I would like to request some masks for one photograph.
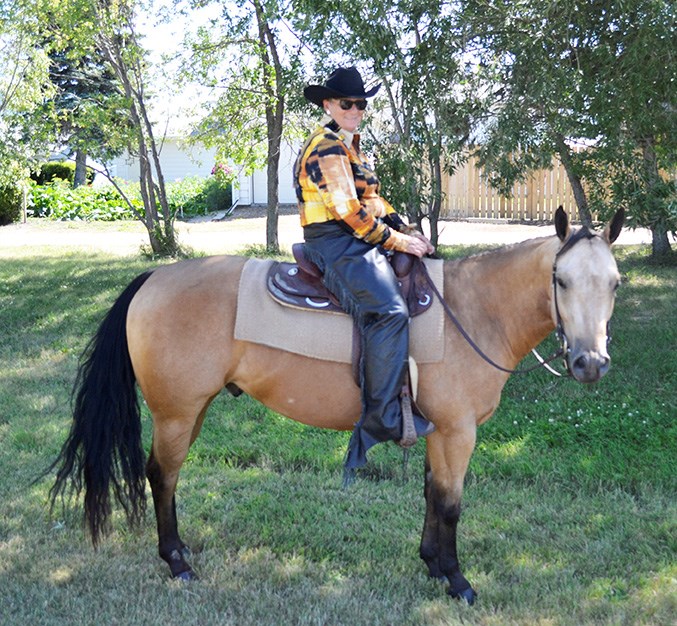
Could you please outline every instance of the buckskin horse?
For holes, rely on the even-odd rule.
[[[341,430],[351,430],[360,413],[360,395],[349,364],[320,360],[234,338],[239,280],[247,258],[224,256],[183,261],[142,274],[129,284],[107,314],[83,355],[74,389],[73,420],[70,433],[52,469],[57,469],[51,502],[73,488],[78,494],[84,487],[84,514],[95,546],[110,526],[111,490],[132,524],[139,521],[145,509],[145,479],[150,483],[156,516],[160,557],[168,563],[173,577],[188,580],[196,577],[187,560],[189,550],[179,537],[174,495],[179,473],[190,446],[198,435],[210,403],[223,388],[246,393],[281,414],[310,425]],[[419,366],[418,406],[437,428],[426,440],[425,485],[426,514],[419,552],[431,576],[449,583],[448,594],[473,604],[476,593],[462,573],[457,556],[456,540],[464,478],[476,438],[476,429],[494,413],[511,370],[556,327],[561,336],[566,364],[572,377],[583,383],[594,383],[608,371],[607,329],[620,277],[610,248],[622,229],[622,209],[600,233],[583,227],[573,230],[561,207],[555,217],[555,234],[442,264],[445,305],[457,320],[444,319],[444,359]],[[137,382],[153,418],[152,447],[146,463],[142,446]],[[476,344],[474,349],[459,329]]]

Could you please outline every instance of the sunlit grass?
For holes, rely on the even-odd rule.
[[[366,624],[669,624],[677,612],[676,519],[675,494],[677,342],[677,273],[674,268],[648,265],[635,247],[617,250],[624,281],[613,321],[612,372],[594,388],[540,374],[510,378],[497,414],[479,430],[478,444],[467,477],[458,550],[467,575],[481,595],[473,609],[447,599],[442,585],[428,579],[417,552],[424,511],[422,492],[423,444],[412,449],[407,475],[402,474],[401,454],[395,446],[376,446],[365,474],[349,492],[341,489],[341,467],[348,434],[314,429],[281,418],[247,397],[218,396],[181,473],[177,497],[179,521],[201,581],[190,586],[169,581],[166,566],[156,556],[156,536],[152,513],[139,531],[127,531],[121,511],[114,512],[114,534],[93,552],[82,530],[80,507],[47,509],[48,481],[32,482],[56,455],[68,429],[71,388],[79,355],[103,315],[122,288],[150,264],[142,258],[32,251],[15,258],[3,252],[0,268],[0,488],[0,575],[0,623],[13,624]],[[144,444],[150,445],[149,417],[144,413]],[[458,256],[469,251],[460,247],[447,252]]]

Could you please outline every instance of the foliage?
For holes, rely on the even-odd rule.
[[[668,206],[672,206],[665,176],[677,166],[677,64],[674,57],[677,46],[677,15],[673,3],[666,0],[634,0],[622,3],[545,3],[529,0],[513,3],[465,2],[463,18],[485,87],[489,117],[479,152],[482,164],[493,170],[494,180],[504,190],[531,171],[549,164],[552,155],[557,155],[567,170],[581,215],[589,218],[588,200],[600,219],[606,219],[620,206],[625,206],[633,224],[654,230],[654,255],[658,240],[669,250],[666,233],[677,228]],[[571,146],[581,142],[588,148],[575,152]]]
[[[173,215],[182,217],[191,217],[217,211],[228,211],[232,205],[232,183],[227,182],[227,178],[213,176],[208,178],[193,177],[170,183],[167,186],[168,201]]]
[[[110,64],[96,47],[96,38],[74,39],[57,48],[50,50],[50,79],[55,89],[54,96],[43,104],[44,113],[52,115],[59,134],[58,141],[77,155],[74,186],[86,183],[86,156],[88,151],[93,150],[98,158],[110,157],[112,144],[107,138],[113,127],[125,127],[127,118],[120,88],[117,84]],[[113,151],[121,151],[123,146],[117,145]]]
[[[75,189],[66,181],[57,180],[44,185],[33,185],[29,193],[28,212],[29,216],[61,220],[94,220],[111,221],[135,218],[127,204],[121,197],[118,192],[109,186],[101,187],[81,186]]]
[[[136,208],[137,212],[143,209],[139,184],[116,181],[118,188],[108,185],[95,187],[83,186],[74,189],[67,181],[58,179],[44,185],[33,185],[30,190],[28,200],[28,214],[33,217],[61,220],[111,221],[135,219],[136,215],[130,208],[129,204]],[[209,212],[228,210],[232,204],[232,187],[218,182],[215,177],[205,178],[193,177],[167,184],[168,203],[173,217],[187,218],[205,214]]]
[[[53,90],[48,77],[48,57],[45,50],[39,44],[43,37],[46,25],[41,18],[48,0],[7,0],[0,3],[0,184],[12,183],[27,176],[30,168],[39,158],[44,158],[45,145],[49,145],[53,136],[52,129],[45,125],[36,124],[33,116],[43,99],[51,94]]]
[[[96,552],[86,541],[79,508],[56,509],[51,519],[46,508],[50,481],[32,482],[54,459],[69,427],[69,396],[80,353],[118,293],[149,264],[141,258],[48,251],[38,246],[11,253],[0,249],[0,323],[7,339],[0,344],[0,500],[0,561],[6,574],[0,604],[4,625],[80,623],[274,625],[326,623],[383,626],[582,624],[671,624],[675,613],[675,498],[674,449],[677,408],[674,395],[677,276],[673,268],[648,264],[641,249],[619,251],[623,279],[613,323],[612,370],[598,385],[590,388],[536,374],[510,380],[497,414],[482,427],[467,478],[458,554],[481,595],[472,609],[445,597],[443,585],[428,579],[417,553],[424,512],[422,490],[424,454],[422,442],[411,449],[408,476],[402,476],[401,452],[393,445],[375,446],[368,471],[350,491],[341,489],[341,465],[348,434],[310,428],[283,418],[245,396],[235,399],[224,392],[216,398],[182,469],[177,498],[179,522],[201,580],[188,586],[167,580],[166,566],[156,557],[156,531],[151,512],[139,532],[127,532],[121,515],[114,518],[114,532]],[[144,407],[144,445],[150,446],[150,423]]]
[[[17,185],[13,184],[0,185],[0,227],[17,221],[21,218],[23,192]]]
[[[292,14],[291,5],[275,0],[243,0],[235,3],[223,3],[220,17],[209,26],[202,27],[188,42],[192,54],[183,67],[183,78],[212,86],[217,94],[209,104],[206,115],[198,123],[194,138],[205,145],[215,147],[219,163],[234,162],[247,173],[266,167],[267,177],[267,246],[274,252],[279,250],[277,235],[277,213],[280,147],[283,137],[295,134],[294,124],[285,123],[289,93],[301,90],[301,43],[292,37],[282,36],[281,31],[289,31],[288,22]],[[192,1],[192,5],[203,6],[204,2]]]
[[[407,213],[411,222],[420,223],[425,217],[430,221],[433,243],[437,241],[437,223],[442,201],[442,172],[453,168],[461,158],[461,151],[469,138],[471,121],[476,107],[470,75],[462,61],[462,50],[455,35],[458,29],[455,10],[437,2],[383,2],[356,7],[352,2],[338,0],[332,3],[307,1],[297,3],[306,20],[298,22],[298,28],[306,30],[315,48],[317,69],[325,75],[333,64],[354,65],[357,60],[368,78],[382,83],[381,96],[374,101],[378,112],[369,121],[365,144],[374,151],[384,196],[402,213]]]
[[[68,161],[50,161],[40,165],[38,171],[31,174],[31,179],[35,181],[38,185],[43,185],[52,181],[57,178],[68,182],[73,183],[76,168],[75,163]],[[87,182],[91,184],[95,176],[95,171],[87,171]]]

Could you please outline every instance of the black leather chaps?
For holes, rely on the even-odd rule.
[[[395,275],[381,249],[355,237],[335,221],[305,227],[306,254],[323,271],[325,284],[360,327],[362,339],[362,355],[360,363],[360,375],[362,395],[362,413],[353,430],[345,460],[345,469],[350,470],[363,466],[367,460],[365,452],[375,444],[390,440],[399,440],[402,436],[402,415],[399,397],[408,365],[409,331],[409,317],[407,306],[400,293]],[[417,434],[423,434],[430,426],[429,421],[415,414],[414,423]]]

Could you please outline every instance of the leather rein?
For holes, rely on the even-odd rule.
[[[563,376],[548,364],[563,356],[567,375],[571,375],[570,368],[567,357],[570,351],[559,308],[557,295],[558,291],[557,266],[557,259],[579,241],[585,238],[590,239],[597,236],[586,227],[582,227],[572,235],[556,253],[552,270],[552,282],[556,319],[556,325],[555,332],[560,344],[560,349],[545,360],[534,350],[532,351],[540,363],[528,368],[514,369],[506,368],[498,364],[485,353],[470,336],[441,294],[427,272],[425,264],[421,263],[426,280],[433,292],[440,302],[449,318],[454,324],[459,332],[466,341],[481,358],[493,367],[508,374],[526,374],[543,367],[557,376]]]

